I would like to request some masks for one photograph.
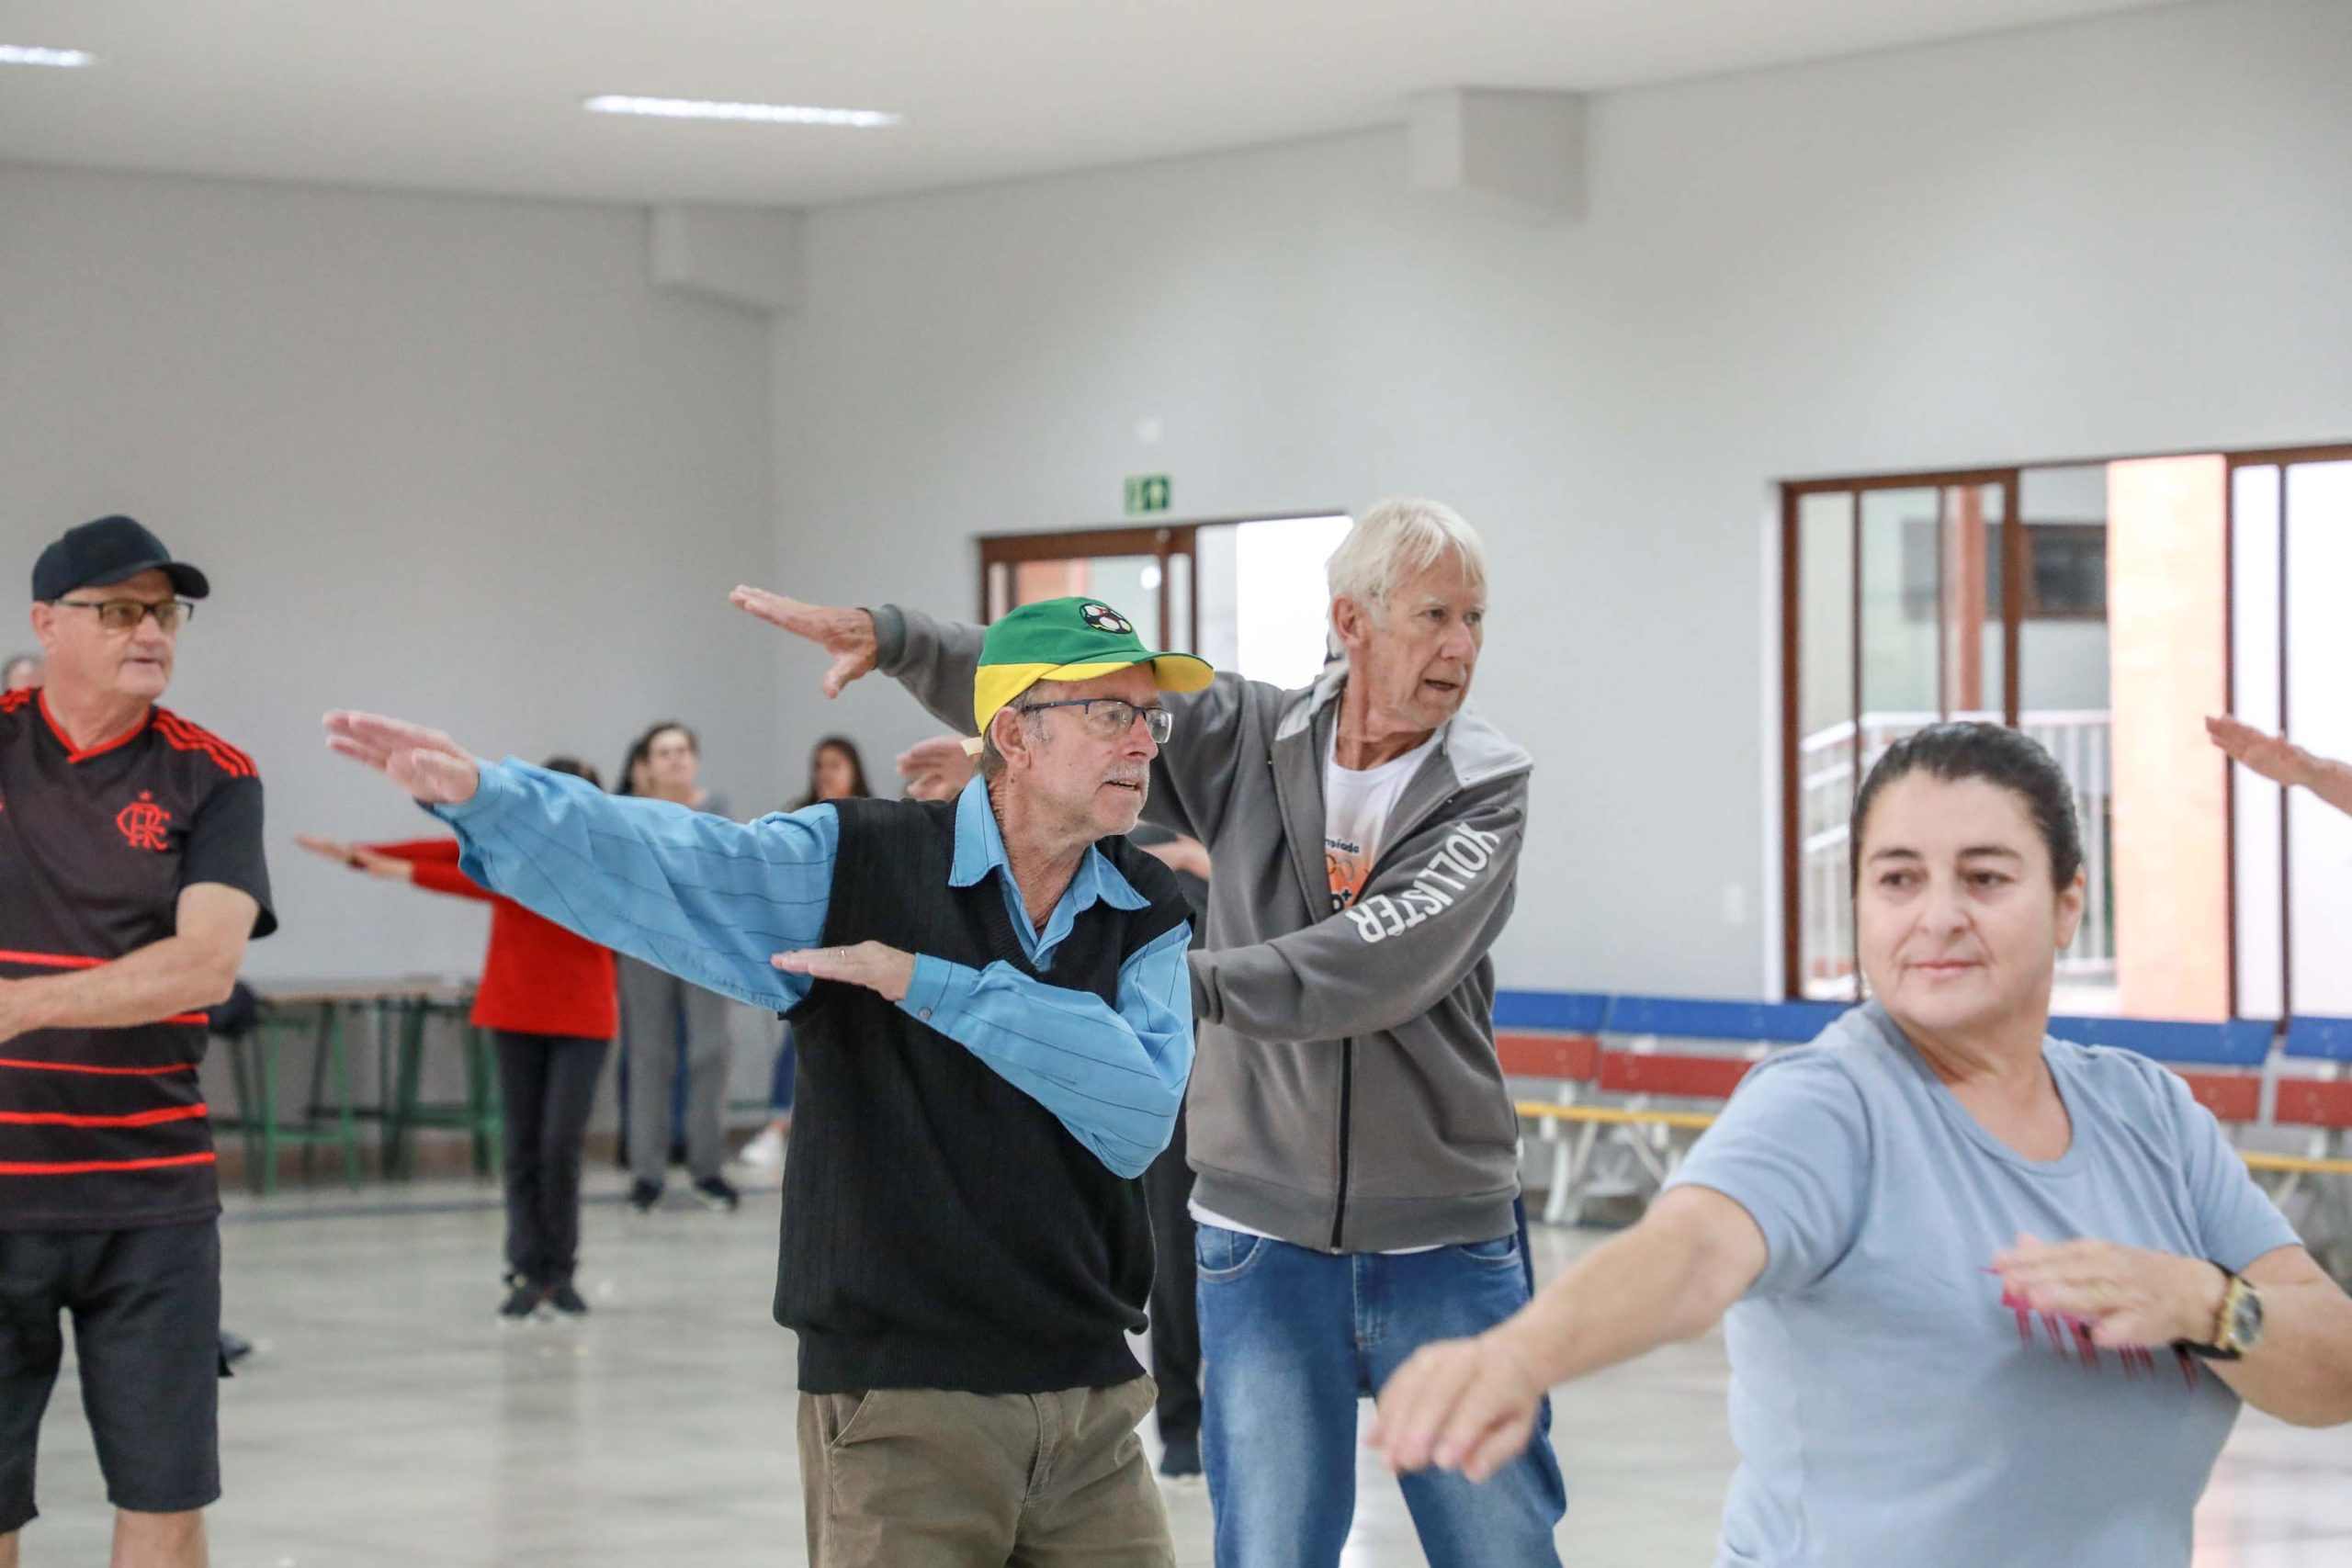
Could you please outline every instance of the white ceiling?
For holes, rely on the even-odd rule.
[[[1699,76],[2142,8],[2159,0],[0,0],[0,43],[92,49],[103,63],[85,72],[0,66],[0,161],[590,199],[801,205],[1095,166],[1359,128],[1401,119],[1409,94],[1460,85],[1596,90]],[[908,123],[882,131],[642,120],[583,114],[579,102],[599,92],[795,103],[899,111]]]

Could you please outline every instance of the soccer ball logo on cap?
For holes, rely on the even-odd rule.
[[[1107,605],[1091,603],[1083,606],[1080,614],[1088,625],[1098,631],[1115,634],[1132,634],[1135,628],[1132,624]]]

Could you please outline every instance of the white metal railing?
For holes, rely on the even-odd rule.
[[[1872,712],[1806,736],[1798,743],[1799,855],[1802,979],[1804,995],[1825,998],[1849,998],[1855,994],[1850,893],[1849,816],[1859,782],[1897,739],[1939,721],[1934,713]],[[2111,818],[2110,716],[2107,711],[2046,710],[2021,714],[2020,729],[2050,751],[2075,787],[2075,807],[2084,844],[2087,889],[2086,914],[2076,940],[2058,962],[2061,978],[2079,982],[2111,982],[2116,968],[2109,870]],[[1999,722],[1997,713],[1961,713],[1950,717]]]

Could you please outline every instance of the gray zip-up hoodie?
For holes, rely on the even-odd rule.
[[[1205,946],[1190,956],[1199,1042],[1189,1097],[1188,1145],[1201,1207],[1296,1245],[1338,1252],[1367,1252],[1494,1239],[1513,1229],[1519,1124],[1495,1054],[1491,947],[1512,909],[1532,760],[1465,705],[1396,805],[1379,859],[1355,906],[1332,914],[1326,862],[1323,778],[1348,668],[1339,662],[1312,687],[1290,693],[1222,673],[1205,692],[1165,698],[1177,716],[1174,735],[1155,763],[1146,818],[1203,840],[1214,858]],[[880,668],[959,733],[973,734],[972,689],[984,631],[888,605],[874,612]]]

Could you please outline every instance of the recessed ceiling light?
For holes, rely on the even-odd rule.
[[[6,64],[63,68],[80,68],[94,65],[96,58],[93,53],[84,51],[0,44],[0,64]]]
[[[586,100],[583,107],[591,112],[675,118],[808,125],[865,129],[888,128],[902,123],[902,116],[881,111],[753,103],[724,102],[604,94]]]

